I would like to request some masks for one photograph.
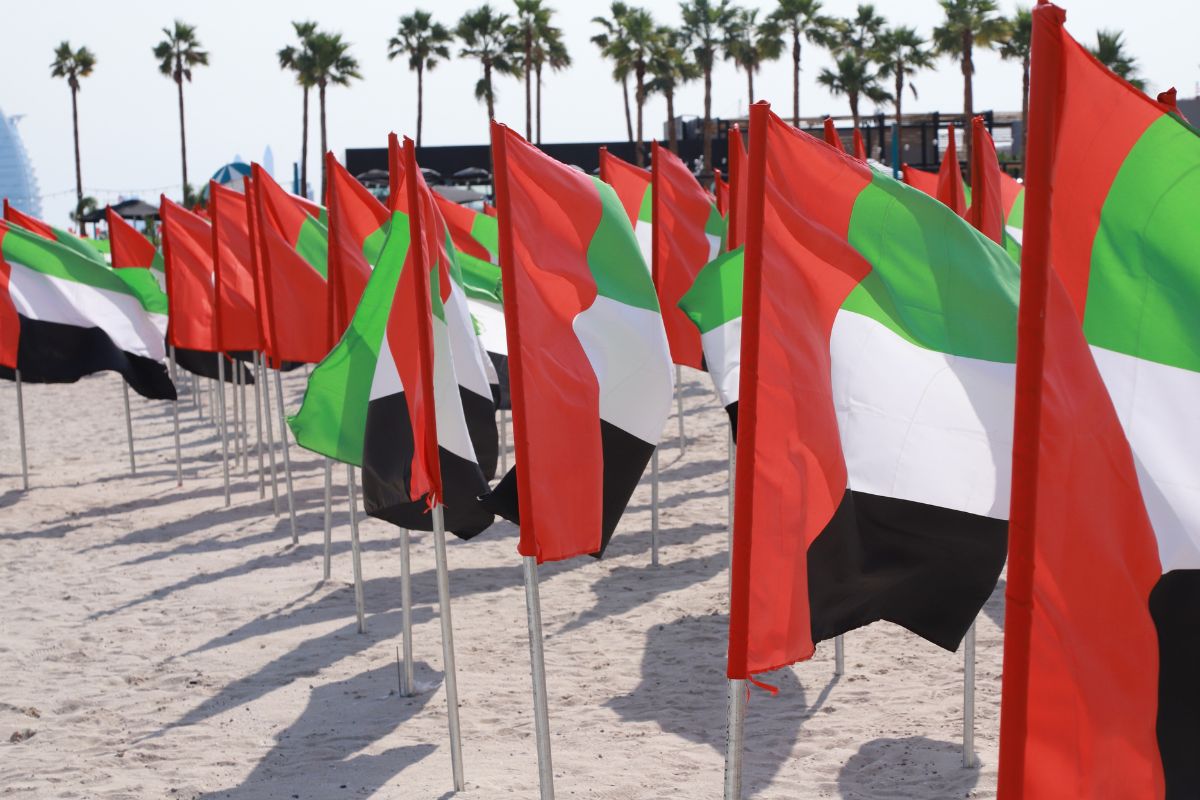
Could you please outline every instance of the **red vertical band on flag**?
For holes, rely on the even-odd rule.
[[[368,261],[363,249],[367,238],[384,226],[389,218],[388,209],[340,164],[331,151],[325,157],[327,179],[328,247],[328,268],[327,272],[330,332],[330,348],[340,339],[351,320],[373,267]]]
[[[253,276],[256,314],[256,323],[258,327],[261,342],[260,351],[267,355],[274,353],[273,337],[266,309],[266,293],[265,280],[260,255],[262,244],[258,231],[257,188],[252,177],[248,176],[244,180],[243,184],[246,200],[247,229],[249,236],[251,256],[251,272]],[[271,366],[278,366],[278,362],[273,362]]]
[[[254,350],[261,346],[261,338],[258,330],[254,278],[244,195],[210,180],[209,199],[216,298],[215,312],[218,348],[224,352]]]
[[[845,153],[845,148],[841,138],[833,121],[830,117],[826,117],[824,121],[824,139],[826,143],[834,147],[840,151]]]
[[[733,250],[745,243],[747,193],[746,152],[740,129],[736,125],[729,131],[728,144],[728,156],[730,199],[726,240],[728,249]]]
[[[705,229],[715,200],[700,184],[681,159],[655,141],[652,148],[653,279],[658,296],[673,363],[701,370],[703,354],[699,330],[678,306],[679,299],[691,288],[698,273],[714,256]]]
[[[856,126],[853,131],[853,139],[854,157],[863,161],[867,160],[868,156],[860,129]]]
[[[751,106],[747,234],[745,257],[743,318],[728,676],[739,679],[809,658],[814,650],[808,601],[807,548],[831,520],[847,489],[847,476],[832,393],[830,337],[835,317],[846,296],[870,271],[870,265],[844,241],[845,219],[837,232],[821,224],[796,201],[795,175],[800,161],[822,159],[810,149],[821,146],[771,113],[765,102]],[[854,183],[861,163],[829,152],[844,183]]]
[[[609,153],[605,147],[600,147],[600,180],[613,187],[632,224],[636,228],[645,192],[651,181],[651,175],[648,170],[634,165]]]
[[[993,141],[987,130],[982,116],[975,116],[972,120],[971,134],[970,169],[972,192],[972,202],[965,217],[971,225],[998,244],[1003,244],[1005,219],[1001,190],[1001,172]]]
[[[1138,110],[1106,94],[1116,85],[1063,30],[1064,12],[1045,3],[1034,10],[1025,226],[1022,254],[1002,699],[998,798],[1005,800],[1082,797],[1163,798],[1165,789],[1155,730],[1158,701],[1158,643],[1148,598],[1161,573],[1155,539],[1140,492],[1131,450],[1081,328],[1092,240],[1074,207],[1098,208],[1121,161],[1120,141]],[[1110,118],[1112,126],[1081,127],[1080,107]],[[1108,183],[1063,181],[1085,167],[1088,175],[1107,172]],[[1076,138],[1082,130],[1106,134],[1085,151]],[[1055,184],[1068,187],[1061,200],[1054,196]]]
[[[520,521],[519,554],[536,557],[541,562],[597,552],[600,548],[603,512],[603,460],[599,414],[599,385],[594,371],[571,324],[578,315],[592,305],[598,294],[587,259],[587,250],[601,220],[602,210],[595,184],[588,177],[549,158],[506,127],[492,123],[492,143],[496,172],[505,321],[508,339]]]
[[[722,217],[727,217],[729,208],[729,185],[727,181],[723,179],[720,169],[713,169],[714,185],[714,193],[716,200],[718,211]]]
[[[177,347],[209,352],[218,352],[215,330],[215,298],[211,233],[209,224],[196,215],[168,199],[163,195],[160,201],[160,214],[169,312],[167,337],[168,343]]]
[[[151,268],[155,257],[155,246],[109,206],[106,209],[106,220],[108,228],[110,246],[111,264],[113,268],[127,268],[132,267]]]
[[[433,261],[436,235],[430,222],[431,202],[423,201],[419,187],[423,179],[416,164],[414,143],[406,136],[401,155],[405,178],[404,194],[410,233],[409,250],[401,272],[387,325],[388,346],[403,388],[413,434],[413,456],[409,495],[415,500],[427,494],[430,506],[443,502],[436,419],[436,411],[430,275],[435,265]],[[393,133],[389,138],[389,150],[401,149]]]
[[[966,211],[965,194],[961,170],[957,156],[955,128],[952,123],[948,129],[948,145],[941,162],[938,175],[936,198],[949,207],[960,216],[965,216]]]
[[[3,214],[5,220],[35,234],[51,241],[58,241],[52,228],[44,222],[36,218],[22,212],[10,205],[8,198],[3,198]]]
[[[19,318],[9,292],[11,268],[3,256],[3,239],[7,232],[7,225],[0,223],[0,366],[16,370],[19,345],[20,325]]]
[[[932,173],[918,169],[907,164],[902,164],[902,178],[904,183],[929,195],[936,198],[938,190],[938,174]]]

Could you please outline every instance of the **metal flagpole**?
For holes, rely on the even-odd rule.
[[[252,359],[254,374],[254,387],[255,419],[258,467],[258,479],[260,499],[265,499],[265,480],[263,447],[261,401],[261,377],[258,369],[259,357],[257,352],[252,351]]]
[[[400,528],[401,586],[402,616],[402,638],[404,663],[401,682],[401,695],[412,696],[415,692],[412,627],[412,602],[410,556],[410,531],[406,528]]]
[[[202,384],[198,384],[197,378],[194,374],[190,374],[192,389],[192,393],[198,421],[203,422],[203,394],[204,390]]]
[[[248,478],[248,426],[246,396],[246,378],[244,362],[238,361],[239,391],[241,410],[241,442],[242,464],[242,479]]]
[[[507,474],[508,453],[507,438],[508,440],[507,410],[501,408],[500,413],[500,446],[501,468],[501,475]]]
[[[323,576],[324,580],[329,580],[331,576],[331,542],[332,512],[332,460],[326,456],[324,460],[324,554]],[[352,515],[354,500],[352,496],[350,502]]]
[[[296,523],[293,484],[290,466],[289,440],[285,418],[281,370],[276,369],[275,374],[275,380],[278,411],[279,415],[281,442],[283,452],[287,491],[288,506],[293,544],[298,544],[298,536]]]
[[[267,379],[267,370],[264,354],[260,353],[258,367],[259,377],[262,387],[262,405],[267,437],[267,449],[269,457],[273,508],[274,516],[279,517],[279,503],[275,451],[273,435],[272,415],[270,405],[270,385]]]
[[[128,383],[122,378],[122,383],[125,413],[127,426],[127,437],[128,441],[130,466],[132,475],[136,475],[136,470],[135,455],[132,423],[129,396]]]
[[[240,373],[236,359],[230,358],[232,401],[232,447],[234,468],[235,472],[240,458],[240,438],[238,392],[238,384]],[[225,388],[223,383],[222,388]]]
[[[844,638],[841,634],[834,638],[835,652],[835,660],[834,675],[840,678],[844,673],[845,665]]]
[[[727,429],[728,467],[728,501],[727,505],[728,517],[728,553],[729,565],[727,587],[730,594],[732,589],[733,549],[734,495],[735,482],[734,484],[736,450],[733,436],[732,423],[731,421]]]
[[[522,558],[523,565],[529,633],[531,672],[533,688],[535,727],[541,800],[555,800],[548,712],[548,696],[544,660],[540,603],[536,557],[526,556]]]
[[[23,405],[22,383],[20,370],[16,368],[15,373],[16,394],[18,415],[19,440],[22,470],[23,490],[29,491],[29,478]]]
[[[651,566],[659,566],[658,542],[659,536],[659,461],[657,445],[652,456],[652,484],[651,489],[652,493],[651,504]]]
[[[963,767],[970,768],[975,766],[974,751],[975,686],[976,638],[976,626],[973,622],[964,639],[963,730],[962,738],[963,742]]]
[[[676,364],[676,377],[675,388],[679,434],[679,438],[680,456],[684,454],[686,446],[684,423],[683,401],[681,388],[682,380],[682,367]]]
[[[355,587],[355,598],[359,634],[366,633],[364,594],[361,560],[360,544],[356,510],[356,497],[354,468],[352,464],[347,464],[347,477],[349,492],[349,510],[351,534],[353,575]]]
[[[176,461],[177,486],[182,486],[182,474],[179,417],[179,389],[177,369],[174,354],[174,346],[169,346],[168,351],[169,370],[172,381],[176,386],[177,398],[173,406],[174,438]]]
[[[224,496],[226,508],[231,505],[230,481],[229,476],[228,451],[224,381],[224,359],[223,354],[217,352],[218,372],[218,379],[221,385],[218,395],[219,411],[218,425],[220,430],[223,458]]]
[[[446,690],[454,788],[457,792],[465,789],[463,770],[461,738],[454,650],[443,509],[439,503],[432,509],[435,541],[435,552],[443,651],[444,685]]]
[[[744,679],[729,679],[729,712],[725,772],[725,800],[741,800],[742,793],[744,730],[747,691]]]
[[[216,382],[211,379],[208,381],[209,389],[210,411],[210,418],[216,423],[215,415],[217,411]]]

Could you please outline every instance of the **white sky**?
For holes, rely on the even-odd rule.
[[[175,16],[196,26],[201,43],[210,53],[210,67],[198,69],[186,91],[190,179],[197,184],[236,154],[258,161],[269,144],[280,177],[290,181],[291,163],[299,158],[301,93],[290,76],[278,69],[276,51],[293,40],[291,20],[314,19],[325,29],[340,31],[351,43],[365,79],[348,88],[329,89],[329,146],[341,157],[346,147],[384,146],[388,131],[415,134],[415,77],[401,60],[389,61],[385,54],[399,15],[423,6],[448,26],[481,0],[370,2],[363,0],[290,0],[286,3],[260,0],[121,0],[113,4],[86,0],[55,0],[49,3],[4,3],[4,45],[0,49],[0,110],[25,116],[18,126],[37,172],[47,219],[64,226],[75,199],[69,92],[64,81],[49,76],[53,48],[64,39],[90,48],[99,59],[94,75],[84,81],[79,100],[84,189],[103,203],[133,193],[154,204],[160,191],[177,197],[180,179],[178,119],[174,84],[158,72],[151,50]],[[565,74],[548,74],[544,91],[544,141],[592,141],[624,138],[621,91],[589,38],[597,30],[589,19],[607,11],[608,3],[597,0],[550,0],[575,63]],[[1068,28],[1080,41],[1091,42],[1098,27],[1122,28],[1153,93],[1174,84],[1182,97],[1195,95],[1200,69],[1195,33],[1200,27],[1200,3],[1188,0],[1140,0],[1134,8],[1123,0],[1077,0],[1068,5]],[[424,145],[486,142],[486,112],[471,94],[480,71],[477,61],[454,59],[426,77]],[[977,55],[975,109],[1019,109],[1020,66],[986,53]],[[916,79],[920,99],[905,98],[906,111],[961,109],[961,76],[956,64],[945,59]],[[809,45],[805,54],[801,104],[804,115],[849,113],[844,98],[831,98],[815,81],[829,55]],[[913,25],[926,37],[942,16],[936,0],[877,0],[876,7],[893,24]],[[723,62],[714,75],[714,116],[732,116],[746,111],[745,77]],[[767,65],[755,81],[758,98],[772,100],[780,114],[790,114],[791,88],[788,60]],[[499,79],[497,118],[523,129],[523,88],[515,78]],[[675,101],[677,114],[699,114],[703,108],[700,82],[685,87]],[[661,135],[666,103],[656,96],[646,109],[646,137]],[[673,0],[641,0],[660,22],[678,24],[678,4]],[[310,140],[310,175],[319,174],[315,101]],[[852,15],[856,0],[824,0],[827,13]],[[773,9],[775,0],[743,0],[744,5]],[[999,0],[1005,13],[1015,8],[1014,0]],[[493,6],[508,11],[509,0],[493,0]]]

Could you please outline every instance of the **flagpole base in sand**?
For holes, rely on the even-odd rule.
[[[262,406],[267,438],[267,446],[270,468],[270,479],[273,509],[273,513],[276,518],[280,515],[274,439],[270,395],[270,386],[267,380],[267,370],[264,354],[259,352],[257,370],[262,387]]]
[[[261,397],[262,393],[261,376],[259,369],[259,356],[258,352],[252,352],[252,358],[254,381],[255,424],[256,432],[256,446],[258,465],[258,482],[260,499],[265,499],[266,484],[265,477],[263,446],[263,423]]]
[[[355,593],[355,601],[358,633],[366,634],[364,590],[361,562],[361,555],[357,516],[355,505],[355,478],[353,465],[347,464],[347,478],[350,499],[349,506],[352,552],[352,563]]]
[[[222,447],[222,458],[224,489],[224,503],[227,508],[231,505],[231,496],[228,457],[228,445],[226,421],[226,416],[224,364],[224,357],[222,353],[216,354],[218,366],[218,376],[219,390],[216,394],[218,405],[218,426],[220,431]]]
[[[435,505],[432,511],[435,543],[435,552],[444,666],[444,685],[446,690],[454,791],[463,791],[465,787],[463,769],[461,735],[452,623],[443,506]]]
[[[539,776],[540,800],[555,800],[548,709],[548,695],[544,659],[541,614],[536,558],[532,556],[522,557],[529,633],[531,672],[533,689],[534,715]]]
[[[657,445],[651,459],[652,468],[651,501],[651,566],[659,566],[659,455]]]
[[[29,474],[27,457],[25,423],[24,418],[22,384],[20,369],[14,370],[15,376],[19,440],[22,474],[23,491],[29,491]]]
[[[724,800],[741,800],[742,793],[744,736],[744,729],[747,694],[746,680],[740,679],[729,679],[727,747],[726,752]]]
[[[122,376],[122,384],[128,443],[130,467],[131,475],[136,475],[136,466],[134,442],[128,384]]]
[[[680,457],[684,455],[686,447],[684,411],[681,385],[682,383],[682,367],[676,364],[676,376],[675,389],[679,434],[679,441]]]
[[[508,438],[507,410],[501,408],[500,413],[500,441],[501,477],[508,472],[508,446],[507,442]]]
[[[976,626],[973,622],[964,639],[963,728],[962,736],[963,746],[963,767],[972,768],[976,765],[974,753],[975,690],[976,644]]]
[[[285,419],[281,371],[277,369],[274,376],[275,381],[280,428],[281,441],[283,453],[287,491],[288,507],[292,540],[294,545],[298,544],[293,485],[292,475],[290,467],[289,440]]]
[[[414,664],[413,657],[411,572],[410,555],[410,531],[405,528],[400,528],[401,587],[403,664],[400,681],[400,690],[401,696],[409,697],[415,694]]]
[[[845,674],[845,660],[844,637],[841,635],[835,637],[834,642],[835,653],[834,658],[835,663],[834,670],[835,677],[839,677]]]
[[[172,382],[176,387],[177,398],[173,405],[174,441],[176,467],[177,487],[182,487],[182,471],[179,418],[179,388],[174,346],[169,346],[168,350],[169,360],[169,371]]]

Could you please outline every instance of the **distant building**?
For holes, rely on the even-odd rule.
[[[42,213],[40,192],[33,168],[16,126],[19,116],[6,117],[0,109],[0,197],[7,197],[12,205],[33,216],[41,217]]]

